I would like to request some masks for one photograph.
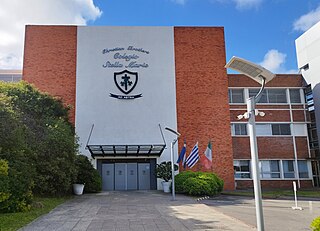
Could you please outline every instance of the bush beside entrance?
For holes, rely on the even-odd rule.
[[[69,121],[68,110],[60,100],[41,92],[28,83],[21,81],[17,83],[7,83],[0,81],[0,155],[1,159],[0,188],[0,212],[16,212],[29,210],[32,199],[32,194],[52,196],[59,195],[57,196],[66,195],[71,193],[71,185],[74,181],[76,173],[75,163],[75,159],[78,148],[73,126]]]
[[[204,172],[200,172],[184,171],[175,176],[175,188],[177,193],[182,193],[194,196],[211,196],[219,194],[223,189],[224,182],[216,174],[212,173]]]
[[[84,190],[85,193],[91,193],[100,192],[102,188],[102,182],[100,174],[98,172],[92,165],[87,157],[83,155],[77,155],[76,158],[77,178],[75,182],[76,183],[85,185]]]

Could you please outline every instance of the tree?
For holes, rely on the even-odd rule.
[[[73,126],[68,120],[68,110],[60,100],[41,92],[31,85],[21,80],[19,83],[8,83],[0,82],[0,94],[2,98],[2,108],[4,112],[4,117],[0,117],[0,146],[2,154],[9,162],[9,166],[14,163],[17,156],[22,156],[34,171],[31,177],[34,183],[33,191],[37,194],[56,195],[61,195],[69,193],[76,174],[75,164],[74,164],[78,146],[76,140]],[[7,120],[8,116],[14,122],[8,124]]]

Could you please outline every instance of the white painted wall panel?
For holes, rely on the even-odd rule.
[[[76,131],[80,138],[81,150],[83,154],[89,155],[88,151],[84,150],[92,123],[94,128],[89,144],[162,144],[163,142],[158,124],[177,129],[174,53],[174,36],[172,27],[78,27],[77,48],[76,106]],[[123,100],[110,97],[109,94],[125,95],[117,87],[114,81],[114,73],[125,70],[138,73],[138,83],[130,95],[142,94],[143,97],[130,100]],[[132,60],[144,66],[137,68],[129,67]],[[167,148],[161,159],[169,159],[170,152]],[[169,146],[173,136],[164,131]],[[131,46],[144,50],[140,51],[127,50]],[[109,63],[123,67],[110,67]],[[125,59],[119,56],[131,56],[131,58]]]
[[[307,132],[307,128],[306,124],[293,124],[292,126],[294,131],[294,135],[297,136],[308,136]]]

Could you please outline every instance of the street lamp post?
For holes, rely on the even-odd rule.
[[[171,143],[170,149],[171,165],[172,182],[172,199],[174,202],[175,198],[175,183],[174,164],[175,166],[174,161],[174,145],[177,141],[181,134],[178,132],[168,127],[165,127],[165,129],[176,135],[176,137]]]
[[[258,231],[264,231],[264,222],[262,204],[262,200],[260,178],[259,163],[257,141],[256,135],[255,116],[257,112],[255,109],[255,105],[261,97],[265,84],[273,79],[275,75],[266,69],[258,65],[237,57],[232,57],[232,59],[227,63],[225,67],[235,70],[246,75],[252,79],[260,83],[261,85],[260,91],[254,96],[247,98],[247,112],[243,115],[238,116],[239,119],[244,118],[248,119],[248,127],[250,139],[251,159],[252,173],[255,199],[256,213],[257,227]]]

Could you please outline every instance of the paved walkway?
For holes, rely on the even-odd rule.
[[[320,215],[320,201],[311,198],[307,199],[299,198],[297,206],[302,208],[302,210],[294,210],[291,208],[295,206],[294,198],[287,199],[263,199],[263,207],[265,230],[268,231],[310,231],[309,227],[312,220]],[[231,196],[220,196],[201,201],[203,203],[213,207],[220,212],[240,220],[250,225],[254,226],[256,225],[255,206],[254,199],[249,197]]]
[[[22,229],[24,231],[33,231],[44,230],[48,231],[55,230],[63,231],[74,230],[80,231],[83,230],[90,231],[109,230],[116,231],[120,230],[127,231],[131,230],[140,231],[168,231],[172,230],[179,231],[194,230],[192,231],[209,230],[227,230],[246,231],[255,230],[250,226],[239,220],[234,219],[228,216],[223,214],[212,207],[198,202],[191,198],[181,195],[177,195],[176,201],[171,201],[171,195],[156,191],[135,191],[131,192],[108,192],[97,194],[85,195],[79,196],[59,206],[48,214],[41,217]]]

